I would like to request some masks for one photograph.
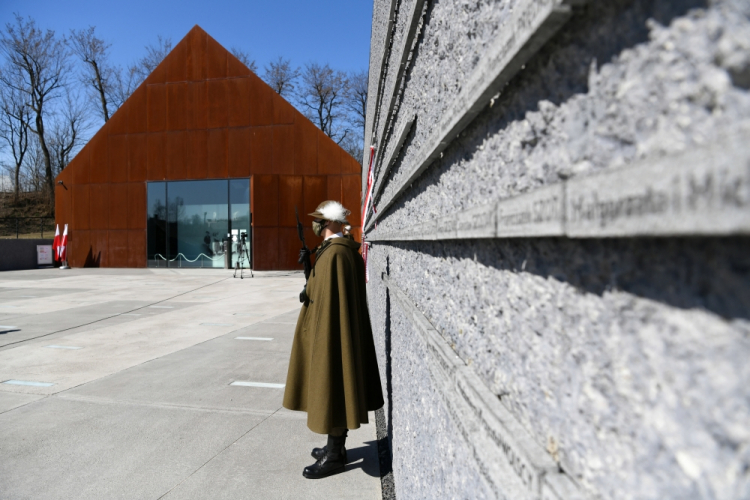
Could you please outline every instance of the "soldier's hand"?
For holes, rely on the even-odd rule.
[[[300,302],[303,303],[307,302],[309,299],[309,298],[306,293],[306,285],[305,285],[299,295]]]
[[[309,257],[311,253],[309,249],[305,247],[300,250],[299,254],[298,263],[303,264]]]

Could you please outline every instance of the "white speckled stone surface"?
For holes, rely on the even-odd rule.
[[[566,239],[549,237],[373,243],[370,258],[404,291],[471,368],[590,499],[723,499],[750,498],[750,280],[750,236],[687,238]],[[387,231],[585,175],[703,146],[750,115],[750,0],[593,0],[575,11],[569,22],[526,65],[502,92],[388,210],[380,214],[378,226]],[[384,283],[372,278],[368,291],[387,404],[397,498],[479,498],[490,494],[476,471],[477,463],[455,434],[425,370],[419,365],[424,355],[409,323],[393,302],[387,304]],[[430,1],[398,104],[394,127],[416,113],[417,119],[386,181],[384,195],[397,188],[424,141],[512,6],[514,1]]]

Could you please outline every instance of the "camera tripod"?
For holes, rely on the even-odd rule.
[[[240,270],[240,278],[244,280],[243,272],[245,268],[245,259],[247,259],[248,267],[251,273],[251,278],[254,278],[252,267],[252,262],[250,258],[249,253],[246,242],[246,233],[242,233],[238,245],[238,258],[236,263],[233,277],[236,278],[237,271]]]

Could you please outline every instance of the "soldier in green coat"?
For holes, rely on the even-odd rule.
[[[312,213],[314,234],[325,237],[323,243],[315,249],[316,259],[311,273],[301,297],[304,302],[298,320],[291,354],[283,405],[287,409],[308,412],[307,425],[314,432],[328,435],[327,446],[313,449],[312,456],[318,461],[302,471],[306,478],[321,478],[343,471],[346,463],[345,441],[348,429],[355,429],[368,422],[368,411],[373,411],[383,406],[383,398],[366,297],[364,261],[358,251],[360,244],[344,231],[349,213],[339,202],[325,201]]]

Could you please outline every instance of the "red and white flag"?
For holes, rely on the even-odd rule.
[[[65,224],[63,235],[60,244],[59,251],[60,261],[66,261],[67,256],[68,234],[68,224]]]
[[[374,185],[373,159],[375,154],[375,147],[371,145],[371,151],[369,163],[368,173],[367,186],[365,194],[363,207],[361,219],[361,225],[363,232],[365,227],[368,213],[369,211],[369,205],[371,201],[371,196]]]
[[[365,227],[369,210],[374,182],[373,161],[375,153],[375,147],[371,145],[370,157],[369,162],[367,184],[367,189],[365,193],[361,219],[362,239],[362,255],[365,266],[365,279],[366,283],[369,283],[369,274],[368,257],[369,245],[366,241]]]
[[[55,261],[59,261],[61,260],[59,256],[60,244],[60,240],[59,225],[56,225],[56,229],[54,238],[53,243],[53,253]]]

